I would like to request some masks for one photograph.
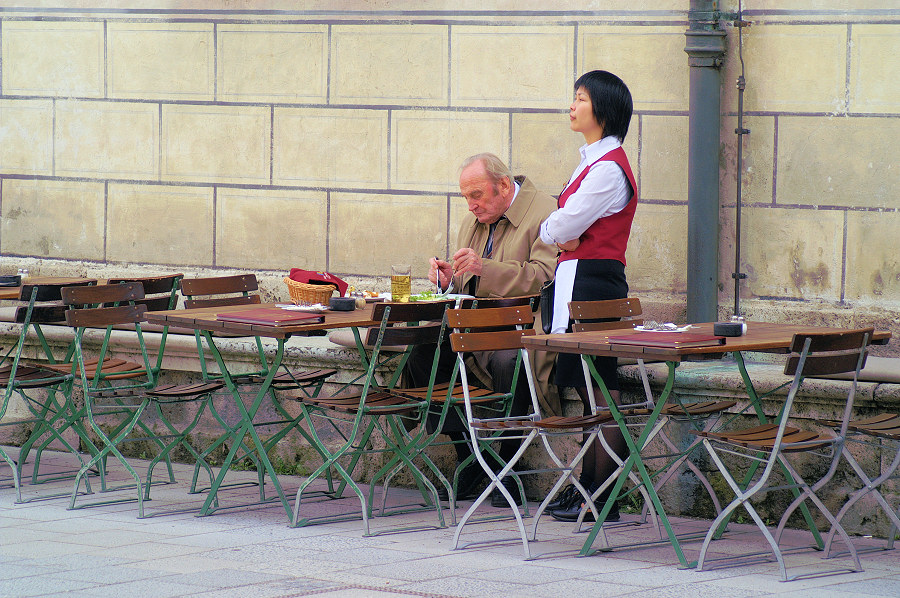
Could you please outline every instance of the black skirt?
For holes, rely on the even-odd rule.
[[[572,301],[605,300],[626,298],[628,293],[628,287],[625,275],[625,266],[617,260],[609,260],[582,259],[578,261],[573,287]],[[557,359],[555,381],[558,386],[567,387],[585,387],[580,355],[560,353]],[[619,390],[616,372],[617,360],[613,357],[595,358],[594,363],[601,377],[609,390]],[[570,320],[567,332],[571,332],[572,321]]]

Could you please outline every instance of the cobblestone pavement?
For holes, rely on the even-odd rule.
[[[465,526],[462,542],[491,539],[491,543],[452,550],[455,527],[437,528],[434,511],[379,517],[372,521],[373,536],[364,537],[360,519],[290,529],[285,511],[279,503],[223,509],[203,518],[194,516],[206,494],[187,495],[191,466],[175,465],[178,483],[154,486],[145,519],[138,520],[135,501],[67,511],[68,498],[42,499],[51,493],[69,491],[71,483],[62,481],[23,486],[26,504],[16,504],[7,465],[0,468],[0,596],[144,597],[197,596],[256,598],[288,596],[576,596],[695,597],[789,596],[793,597],[900,596],[900,550],[872,552],[861,556],[865,571],[781,583],[776,565],[772,562],[702,572],[679,569],[671,545],[613,550],[582,558],[576,556],[586,535],[548,517],[542,518],[537,542],[531,543],[534,558],[526,562],[513,520],[508,518]],[[718,555],[767,547],[754,526],[732,524],[725,538],[712,544]],[[243,483],[221,491],[222,507],[258,499],[254,472],[232,472],[228,480]],[[813,573],[835,567],[835,560],[824,561],[819,552],[804,550],[786,557],[791,572]],[[356,498],[332,500],[318,498],[303,503],[304,516],[349,511],[360,508]],[[618,525],[608,531],[610,544],[625,544],[654,536],[650,525]],[[709,521],[675,518],[678,533],[705,532]],[[47,452],[41,471],[67,466],[67,456]],[[417,494],[404,488],[390,492],[392,502],[414,502]],[[789,531],[789,544],[805,547],[810,541],[808,533]],[[688,560],[697,558],[700,542],[683,543]],[[281,479],[291,498],[299,480],[286,475]],[[884,545],[876,539],[857,538],[859,547]],[[623,522],[634,523],[638,515],[623,514]],[[503,513],[486,505],[484,515]],[[113,496],[131,496],[135,490],[115,492]],[[414,527],[413,531],[390,531],[397,527]],[[470,503],[464,502],[458,510],[459,516]]]

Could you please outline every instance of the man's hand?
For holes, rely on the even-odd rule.
[[[581,239],[577,238],[563,243],[557,243],[558,248],[563,251],[574,251],[580,244],[580,240]]]
[[[451,264],[435,257],[430,259],[430,268],[428,276],[429,280],[435,285],[440,284],[441,289],[446,290],[453,275],[453,272]]]
[[[483,268],[483,261],[476,251],[470,248],[462,248],[455,253],[452,257],[453,263],[453,274],[460,275],[467,273],[471,273],[476,276],[481,276]]]

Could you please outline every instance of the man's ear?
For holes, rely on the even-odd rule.
[[[505,177],[500,179],[497,183],[498,191],[501,195],[505,196],[509,193],[512,188],[512,183],[511,178]]]

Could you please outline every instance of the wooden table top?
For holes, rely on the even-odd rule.
[[[87,284],[97,282],[97,279],[92,278],[74,277],[36,276],[31,276],[26,280],[26,284],[30,285],[45,284],[60,284],[83,283]],[[22,286],[14,286],[12,287],[0,287],[0,300],[19,300]]]
[[[145,316],[146,321],[154,324],[167,325],[198,330],[206,330],[216,333],[230,335],[260,336],[279,339],[320,330],[349,327],[358,327],[378,325],[372,318],[373,304],[367,304],[365,308],[348,311],[326,311],[323,315],[325,320],[320,322],[272,326],[268,325],[238,323],[218,320],[217,314],[236,312],[252,309],[275,307],[276,304],[252,304],[239,306],[213,307],[147,312]]]
[[[523,337],[523,344],[530,349],[601,356],[624,357],[652,360],[676,361],[717,358],[726,353],[744,351],[784,353],[789,349],[794,334],[801,333],[849,331],[851,329],[759,322],[747,322],[747,333],[739,337],[726,337],[726,344],[698,347],[668,348],[638,346],[611,343],[607,337],[632,334],[639,332],[633,329],[620,329],[601,331],[542,335]],[[891,337],[891,331],[877,330],[872,339],[875,344],[885,344]],[[713,323],[696,324],[689,332],[712,334]]]

